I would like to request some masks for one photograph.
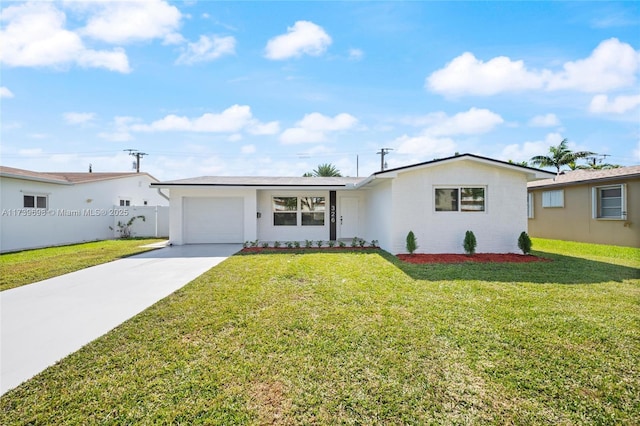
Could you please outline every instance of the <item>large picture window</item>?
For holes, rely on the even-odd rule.
[[[597,187],[593,189],[593,202],[594,218],[611,219],[626,219],[627,214],[626,210],[625,189],[626,189],[624,184],[601,187]]]
[[[484,212],[486,207],[485,187],[460,187],[458,188],[435,188],[435,211],[440,212]]]
[[[23,208],[40,208],[45,209],[48,207],[47,196],[45,195],[23,195]]]
[[[325,220],[325,197],[301,197],[301,216],[302,226],[324,226]]]
[[[273,197],[273,205],[274,225],[279,226],[297,226],[297,219],[298,201],[297,197]]]
[[[272,197],[274,224],[276,226],[325,226],[325,221],[326,201],[325,197]]]

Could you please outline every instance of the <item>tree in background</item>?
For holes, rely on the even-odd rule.
[[[319,164],[316,169],[311,172],[306,172],[308,173],[303,174],[303,177],[340,177],[342,176],[339,170],[333,165],[329,163]]]
[[[549,155],[542,155],[534,156],[529,160],[531,164],[542,167],[555,167],[557,170],[557,174],[560,174],[561,167],[569,165],[576,162],[579,159],[595,155],[595,153],[588,151],[584,151],[572,152],[567,146],[568,141],[565,137],[558,146],[549,146]]]

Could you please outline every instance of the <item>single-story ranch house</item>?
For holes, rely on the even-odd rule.
[[[477,252],[518,252],[517,240],[520,233],[527,230],[527,181],[551,177],[553,173],[470,154],[466,154],[378,172],[365,178],[331,177],[202,177],[154,183],[152,187],[168,189],[170,194],[170,242],[175,245],[205,243],[238,243],[257,240],[263,241],[348,240],[357,237],[370,241],[377,240],[381,248],[393,253],[404,253],[407,232],[413,231],[417,238],[420,253],[464,253],[462,244],[466,230],[473,230],[478,242]]]
[[[150,188],[150,184],[158,180],[146,173],[118,172],[43,172],[0,166],[0,252],[5,252],[98,240],[119,238],[117,222],[125,223],[133,216],[144,216],[146,221],[136,220],[132,227],[134,236],[167,236],[169,231],[168,198],[155,188]]]
[[[529,201],[529,225],[530,235],[535,237],[633,247],[640,247],[640,165],[603,170],[578,170],[564,172],[553,178],[528,183]]]

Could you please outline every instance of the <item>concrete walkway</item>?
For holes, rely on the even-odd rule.
[[[167,247],[17,288],[0,292],[1,329],[0,338],[0,395],[14,388],[64,357],[74,352],[183,286],[242,248],[236,244],[210,244]]]

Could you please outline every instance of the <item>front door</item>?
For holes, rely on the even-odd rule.
[[[358,236],[359,228],[358,217],[359,219],[359,199],[354,197],[340,197],[340,211],[339,220],[340,238],[352,238]]]

